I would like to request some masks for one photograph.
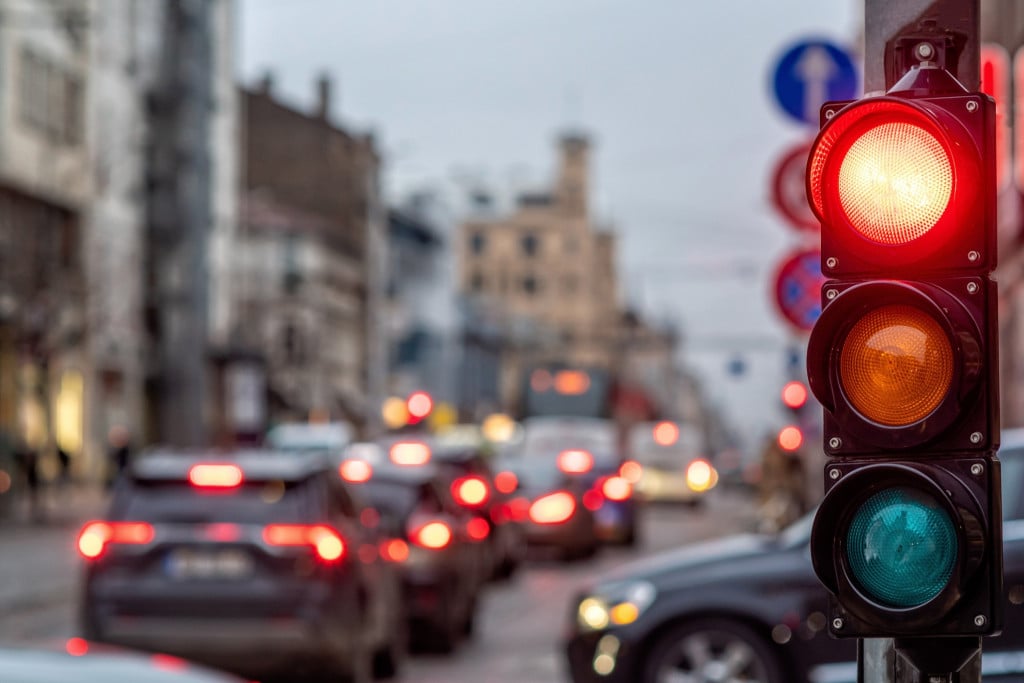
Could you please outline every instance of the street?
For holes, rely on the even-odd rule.
[[[702,510],[693,511],[685,507],[657,506],[646,508],[641,541],[636,549],[607,548],[591,560],[567,564],[536,554],[511,581],[491,585],[481,604],[474,637],[451,655],[415,655],[409,658],[403,679],[420,683],[476,682],[497,683],[544,683],[565,680],[561,650],[561,641],[569,602],[577,589],[601,572],[630,560],[687,543],[749,529],[753,516],[751,502],[732,492],[715,492]],[[0,528],[0,641],[34,641],[66,638],[75,635],[75,591],[78,556],[73,545],[77,527],[69,522],[43,526],[24,526]]]

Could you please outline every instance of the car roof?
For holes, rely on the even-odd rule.
[[[158,450],[147,452],[131,465],[131,474],[136,480],[183,481],[187,479],[189,470],[194,464],[235,464],[241,469],[246,480],[264,481],[268,480],[301,481],[316,473],[331,469],[326,454],[319,452],[284,453],[268,450],[251,450],[226,453],[217,451],[187,451]]]
[[[441,477],[441,472],[435,465],[403,466],[395,465],[388,463],[382,463],[378,465],[373,465],[373,470],[370,481],[389,482],[410,485],[418,485]]]

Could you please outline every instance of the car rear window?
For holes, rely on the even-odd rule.
[[[418,486],[387,481],[371,480],[363,485],[363,491],[366,498],[372,506],[385,513],[399,519],[404,519],[410,515],[418,499]]]
[[[313,502],[309,499],[310,487],[308,482],[267,481],[263,482],[248,482],[236,488],[224,491],[200,490],[184,482],[135,482],[115,505],[115,513],[122,518],[154,522],[206,523],[213,522],[253,523],[303,521],[315,513]]]

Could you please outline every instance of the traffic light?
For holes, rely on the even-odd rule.
[[[822,313],[809,338],[807,365],[810,388],[824,408],[825,496],[813,523],[811,547],[814,570],[833,597],[829,627],[837,637],[880,637],[993,634],[1001,628],[1002,557],[997,363],[997,292],[990,275],[996,264],[994,104],[986,94],[968,91],[942,68],[916,66],[885,95],[822,106],[822,128],[812,147],[807,168],[807,196],[822,225]]]

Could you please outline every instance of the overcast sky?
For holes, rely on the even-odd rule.
[[[385,184],[391,199],[423,186],[453,187],[458,181],[473,177],[503,192],[545,185],[553,172],[555,136],[569,124],[591,133],[596,144],[592,173],[594,212],[616,225],[620,235],[619,265],[624,298],[654,316],[676,320],[686,339],[685,362],[702,377],[714,397],[752,439],[783,424],[777,393],[787,373],[787,342],[793,337],[775,311],[769,289],[777,263],[801,241],[774,212],[769,202],[770,167],[786,150],[812,133],[786,118],[772,100],[769,87],[772,66],[785,48],[800,38],[819,37],[852,46],[862,20],[859,0],[527,0],[241,0],[240,75],[249,84],[271,68],[279,94],[301,108],[313,106],[316,76],[326,71],[335,80],[332,116],[349,126],[375,132],[386,156]],[[726,371],[733,358],[743,358],[746,371],[737,377]]]

